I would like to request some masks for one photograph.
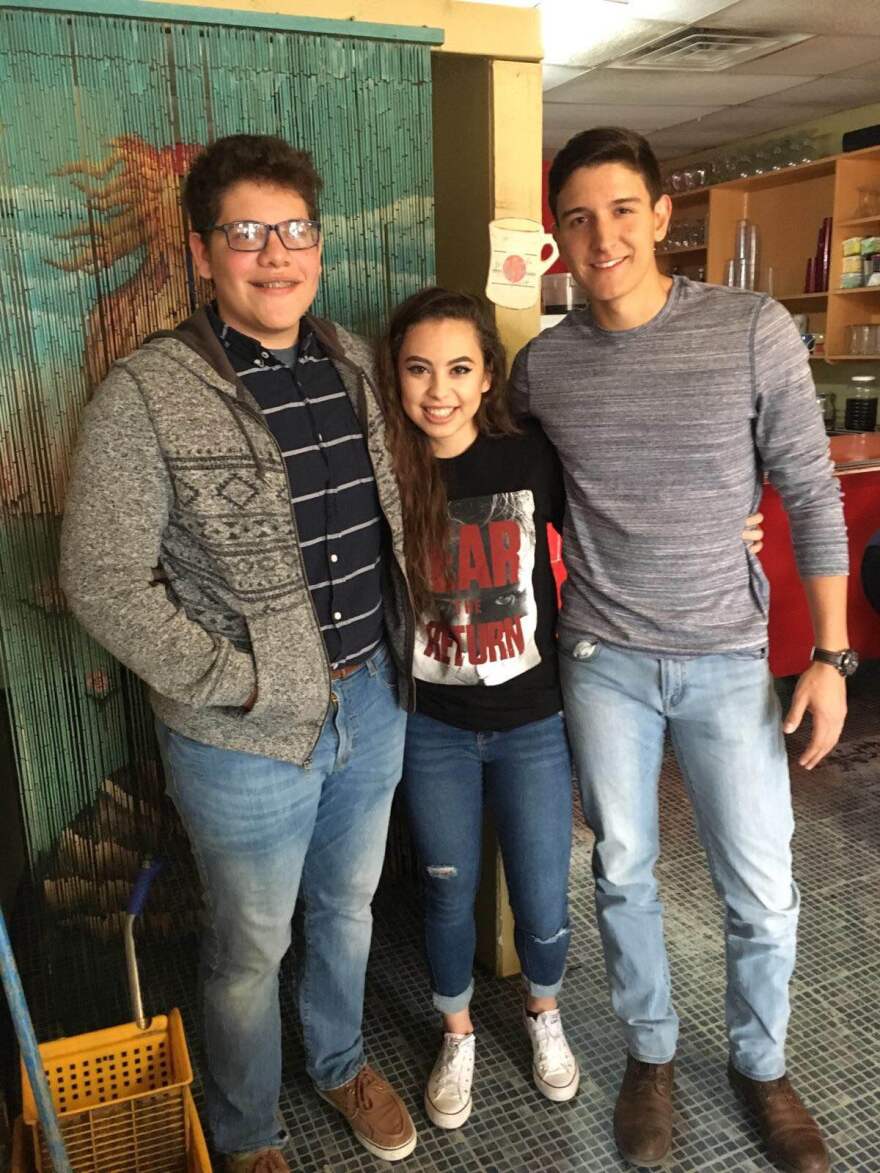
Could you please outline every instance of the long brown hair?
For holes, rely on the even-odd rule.
[[[476,332],[491,386],[482,398],[475,420],[480,435],[516,434],[507,399],[505,351],[487,307],[477,297],[431,286],[409,297],[393,311],[379,348],[379,374],[386,411],[386,441],[391,454],[401,496],[408,575],[416,611],[421,615],[427,611],[431,595],[432,565],[436,557],[445,555],[448,533],[448,500],[440,469],[426,434],[405,414],[402,405],[398,361],[408,329],[428,320],[452,320],[470,322]]]

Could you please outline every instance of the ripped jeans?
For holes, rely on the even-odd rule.
[[[417,713],[408,718],[402,791],[423,870],[426,947],[435,1008],[448,1015],[466,1008],[470,1003],[475,942],[474,905],[480,874],[484,799],[490,811],[499,842],[514,916],[516,947],[529,993],[534,997],[554,996],[561,987],[569,941],[567,889],[572,829],[571,762],[562,714],[503,732],[476,732],[459,729]]]

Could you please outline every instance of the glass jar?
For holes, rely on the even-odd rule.
[[[836,398],[834,392],[822,390],[817,392],[816,398],[823,420],[826,432],[832,432],[835,426],[836,410]]]
[[[876,377],[872,375],[856,375],[850,379],[851,386],[846,401],[844,426],[848,431],[871,432],[875,430],[877,421],[878,391],[875,385]]]

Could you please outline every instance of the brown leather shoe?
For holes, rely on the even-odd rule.
[[[728,1077],[733,1088],[745,1105],[755,1117],[771,1161],[786,1173],[829,1173],[831,1166],[829,1155],[820,1130],[785,1076],[771,1081],[756,1081],[741,1074],[730,1064],[728,1068]]]
[[[355,1136],[370,1153],[379,1158],[389,1161],[401,1160],[409,1155],[416,1146],[417,1134],[411,1118],[404,1104],[391,1087],[375,1073],[369,1065],[365,1065],[355,1078],[338,1088],[318,1091],[320,1096],[342,1113],[351,1126]]]
[[[614,1110],[614,1133],[617,1146],[622,1156],[632,1164],[649,1168],[659,1165],[670,1151],[672,1140],[672,1098],[674,1063],[655,1064],[639,1061],[628,1054],[626,1069]]]
[[[240,1153],[226,1157],[224,1164],[224,1173],[292,1173],[291,1168],[278,1148],[271,1147],[263,1149]]]

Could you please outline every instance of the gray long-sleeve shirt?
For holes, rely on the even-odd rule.
[[[611,333],[596,326],[588,310],[574,312],[529,343],[517,357],[511,377],[514,408],[537,418],[561,455],[568,497],[563,556],[569,574],[563,592],[563,621],[614,644],[658,654],[683,656],[758,649],[765,645],[769,588],[760,564],[740,539],[744,519],[760,501],[764,473],[779,491],[788,514],[801,577],[847,574],[848,554],[839,487],[835,479],[805,349],[789,313],[767,296],[698,283],[676,276],[665,307],[651,321],[635,329]]]

